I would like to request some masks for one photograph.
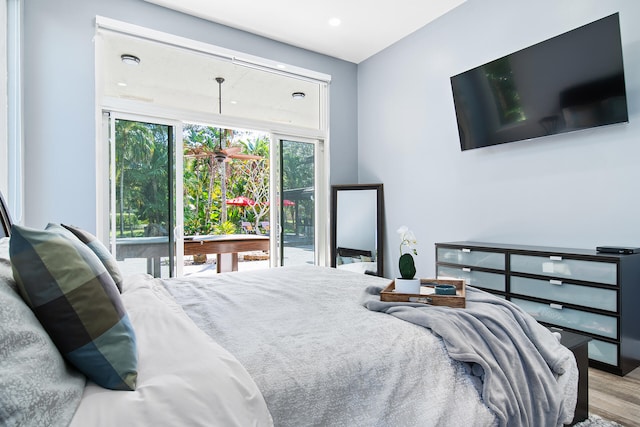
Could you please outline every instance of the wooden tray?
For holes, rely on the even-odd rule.
[[[420,294],[395,293],[395,281],[392,281],[380,294],[381,301],[392,302],[411,302],[422,303],[435,306],[446,306],[456,308],[465,308],[466,304],[466,285],[464,280],[456,279],[420,279],[422,289],[424,291]],[[436,295],[432,283],[443,284],[450,284],[456,286],[456,295]],[[429,288],[433,291],[430,294]]]

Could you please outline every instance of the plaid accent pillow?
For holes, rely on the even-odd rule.
[[[122,292],[122,288],[123,276],[117,264],[117,262],[109,251],[96,236],[78,227],[62,224],[61,226],[73,233],[76,237],[90,248],[98,257],[105,267],[113,279],[119,291]]]
[[[137,377],[137,354],[135,334],[114,282],[96,255],[83,243],[76,238],[67,236],[68,231],[58,226],[51,226],[47,231],[12,225],[10,244],[10,254],[14,278],[21,294],[64,357],[89,378],[102,387],[118,390],[135,390]]]

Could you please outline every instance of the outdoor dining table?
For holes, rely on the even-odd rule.
[[[218,273],[238,270],[238,253],[252,251],[269,251],[269,236],[249,234],[228,234],[226,235],[208,235],[188,236],[184,237],[184,255],[217,254],[217,264],[216,269]],[[169,256],[167,242],[168,244],[168,236],[158,236],[156,237],[120,238],[116,239],[116,259],[121,260],[128,258],[147,258],[147,272],[159,278],[160,273],[160,258]]]
[[[211,254],[216,254],[217,258],[217,271],[218,273],[238,270],[238,252],[258,251],[269,251],[269,236],[249,234],[229,234],[225,235],[208,235],[184,237],[184,255]]]

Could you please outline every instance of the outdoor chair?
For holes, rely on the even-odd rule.
[[[241,225],[244,233],[249,234],[256,234],[256,232],[251,223],[249,222],[241,222]]]
[[[263,234],[269,235],[270,231],[270,224],[268,221],[264,221],[260,223],[263,231]]]

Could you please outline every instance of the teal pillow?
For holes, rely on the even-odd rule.
[[[94,252],[76,238],[67,236],[68,231],[58,226],[51,226],[46,230],[39,230],[13,225],[10,240],[10,255],[14,278],[21,294],[64,357],[96,384],[106,388],[118,390],[135,390],[137,377],[137,354],[135,333],[113,280]]]
[[[78,227],[62,224],[61,226],[73,233],[76,237],[90,248],[98,257],[105,267],[113,279],[119,291],[122,292],[122,288],[123,276],[117,264],[117,262],[110,252],[96,236]]]

